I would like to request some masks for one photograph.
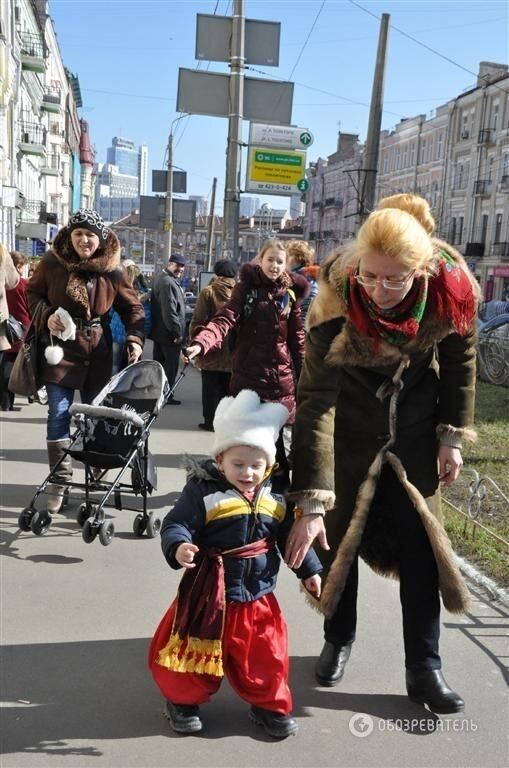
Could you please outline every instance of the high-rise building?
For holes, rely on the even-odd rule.
[[[142,144],[138,149],[133,141],[119,137],[113,137],[111,146],[107,150],[107,162],[98,164],[96,168],[96,209],[104,219],[108,221],[119,218],[138,208],[140,195],[146,194],[148,169],[148,148]]]
[[[243,196],[240,202],[240,216],[245,217],[250,217],[254,216],[260,207],[260,199],[255,197]]]

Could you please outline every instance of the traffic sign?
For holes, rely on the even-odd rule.
[[[309,188],[309,181],[305,178],[303,178],[299,180],[297,184],[297,188],[302,192],[306,192]]]
[[[311,132],[306,129],[293,126],[255,123],[250,123],[249,145],[253,145],[285,149],[305,149],[313,143],[313,136]]]
[[[299,184],[306,180],[304,176],[306,164],[306,153],[301,151],[287,151],[257,146],[249,148],[246,184],[246,191],[287,196],[300,192]]]

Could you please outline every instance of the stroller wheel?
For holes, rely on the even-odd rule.
[[[101,526],[99,532],[99,537],[100,541],[104,546],[108,546],[112,542],[114,535],[114,525],[112,521],[104,521]]]
[[[31,530],[34,534],[39,536],[45,534],[51,525],[52,519],[50,515],[47,510],[43,510],[39,511],[35,511],[32,517],[30,525]]]
[[[157,537],[160,531],[161,527],[161,520],[158,516],[151,513],[148,519],[146,529],[148,539]]]
[[[18,525],[21,531],[27,532],[31,530],[31,522],[34,515],[36,511],[34,507],[30,507],[24,509],[20,514],[18,518]]]
[[[147,527],[147,518],[141,514],[137,514],[133,522],[133,531],[136,536],[141,537],[144,533]]]
[[[79,506],[76,518],[78,525],[82,528],[90,515],[92,511],[86,503],[84,503]]]
[[[95,539],[98,533],[98,527],[96,524],[94,517],[90,517],[84,521],[82,532],[82,537],[85,543],[92,543]]]

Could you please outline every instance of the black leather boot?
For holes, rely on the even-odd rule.
[[[342,678],[344,673],[344,669],[349,658],[351,650],[351,644],[339,646],[331,642],[326,641],[315,666],[315,677],[319,685],[327,687],[335,686]]]
[[[199,707],[195,705],[179,705],[167,700],[164,709],[164,713],[170,723],[171,727],[175,732],[183,734],[191,734],[202,730],[202,722],[200,718]]]
[[[432,712],[439,714],[449,714],[461,712],[464,708],[464,700],[448,686],[442,674],[441,670],[421,670],[415,671],[406,669],[406,685],[409,698],[416,703],[427,705]]]
[[[298,725],[295,719],[290,715],[281,714],[253,705],[250,711],[249,716],[252,721],[258,725],[260,725],[265,729],[266,733],[275,738],[282,739],[294,734],[298,729]]]

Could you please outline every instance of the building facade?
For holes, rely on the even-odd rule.
[[[60,226],[66,222],[70,213],[80,205],[81,170],[79,150],[80,128],[77,109],[81,104],[79,82],[64,66],[52,20],[49,16],[47,0],[21,0],[0,4],[0,239],[10,249],[17,248],[32,257],[44,251]]]
[[[339,133],[336,151],[326,158],[319,158],[308,167],[307,175],[310,185],[306,195],[306,213],[304,219],[304,239],[308,240],[315,248],[318,262],[322,262],[327,254],[352,237],[355,232],[359,198],[360,170],[362,163],[362,147],[357,134]]]

